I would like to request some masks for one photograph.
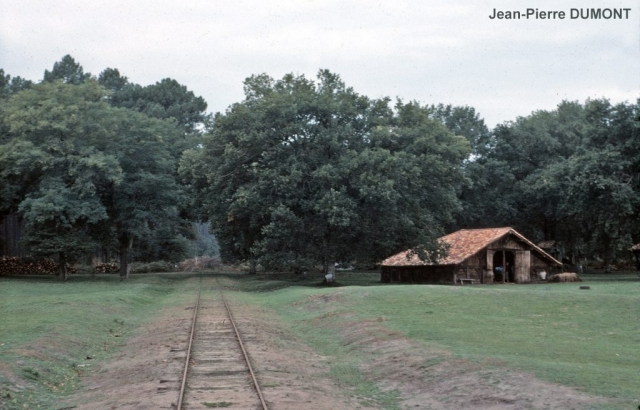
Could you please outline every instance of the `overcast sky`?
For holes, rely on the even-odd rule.
[[[474,106],[490,127],[540,109],[553,109],[560,101],[607,97],[616,102],[640,98],[640,4],[639,0],[559,1],[484,1],[454,0],[450,1],[406,0],[385,1],[311,0],[283,1],[273,0],[249,1],[51,0],[0,0],[0,66],[6,73],[36,81],[66,54],[72,55],[85,71],[97,75],[107,67],[116,68],[133,82],[146,85],[170,76],[207,100],[210,112],[222,111],[243,98],[242,80],[253,74],[266,73],[277,79],[290,72],[313,77],[321,67],[339,74],[356,92],[375,98],[386,96],[431,103]],[[532,9],[565,11],[565,20],[501,20],[488,18],[494,9],[506,11]],[[628,19],[570,19],[570,8],[630,8]]]

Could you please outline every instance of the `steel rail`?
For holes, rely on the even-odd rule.
[[[269,410],[263,396],[256,377],[251,365],[248,355],[243,343],[239,332],[236,326],[231,310],[228,305],[225,298],[221,287],[217,277],[216,276],[216,281],[220,295],[227,311],[229,318],[236,335],[236,337],[241,349],[246,363],[249,370],[254,387],[259,397],[263,410]]]
[[[199,305],[202,286],[202,277],[200,277],[200,282],[198,296],[195,304],[191,327],[190,334],[185,362],[182,379],[181,386],[178,399],[177,410],[181,410],[182,406],[188,371],[193,340]]]

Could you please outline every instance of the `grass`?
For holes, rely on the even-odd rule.
[[[448,286],[381,284],[377,273],[350,272],[338,274],[339,285],[330,287],[319,286],[320,278],[285,275],[227,275],[220,282],[227,288],[230,301],[248,303],[268,310],[330,362],[330,375],[353,399],[355,409],[358,404],[390,409],[399,408],[398,392],[381,390],[361,369],[372,357],[347,345],[340,332],[356,321],[373,321],[429,348],[439,349],[476,363],[492,362],[508,368],[529,372],[542,379],[613,399],[613,408],[637,408],[640,388],[640,279],[635,274],[582,275],[591,290],[579,290],[580,284],[565,284]],[[109,359],[134,332],[136,327],[152,319],[161,308],[191,303],[197,284],[188,274],[136,275],[129,283],[120,282],[116,275],[99,275],[97,279],[74,277],[66,284],[50,279],[0,279],[0,409],[37,408],[55,409],[56,399],[80,388],[81,376],[97,362]],[[442,359],[435,357],[423,367],[437,366]]]
[[[543,285],[496,288],[483,288],[399,287],[389,291],[373,290],[364,302],[350,306],[362,318],[379,315],[387,317],[389,327],[403,332],[407,337],[444,347],[462,356],[487,357],[506,362],[510,366],[532,372],[543,379],[572,386],[609,397],[637,400],[637,393],[640,386],[640,355],[638,355],[640,304],[638,285],[600,283],[588,291],[579,290],[577,285],[547,286]]]
[[[370,358],[360,357],[342,343],[338,331],[353,322],[384,320],[384,326],[429,347],[447,350],[460,357],[473,361],[501,363],[507,367],[532,373],[544,380],[570,386],[582,391],[614,399],[620,409],[637,407],[640,388],[640,357],[638,350],[640,339],[640,280],[636,274],[583,275],[584,284],[557,284],[472,286],[404,285],[384,285],[379,282],[379,274],[344,273],[338,277],[343,287],[323,288],[295,281],[286,286],[286,281],[263,278],[245,279],[245,289],[256,293],[251,296],[243,296],[272,309],[298,331],[298,335],[324,354],[332,354],[337,360],[331,371],[339,381],[351,380],[355,392],[373,397],[392,406],[393,396],[386,397],[357,374],[359,365]],[[296,309],[302,301],[321,296],[328,296],[340,292],[340,298],[319,308]],[[580,290],[579,285],[589,284],[591,290]]]
[[[153,316],[159,308],[179,303],[186,297],[192,300],[194,291],[184,292],[194,286],[189,282],[175,276],[135,277],[128,283],[120,282],[116,275],[100,275],[94,280],[88,277],[75,277],[66,283],[62,283],[53,278],[24,279],[0,278],[0,377],[0,409],[21,409],[32,408],[55,409],[58,398],[76,390],[80,384],[80,378],[94,363],[111,357],[134,331],[136,327]]]
[[[205,402],[201,403],[206,407],[209,408],[224,408],[229,407],[233,405],[233,403],[229,402]]]

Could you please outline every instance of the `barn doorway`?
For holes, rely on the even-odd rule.
[[[493,259],[494,281],[497,282],[508,282],[515,283],[515,254],[511,251],[503,250],[499,250],[494,252]]]

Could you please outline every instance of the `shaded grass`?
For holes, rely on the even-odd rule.
[[[53,278],[24,279],[0,278],[0,388],[0,409],[44,408],[55,409],[59,396],[71,393],[79,387],[80,377],[97,362],[108,359],[132,335],[138,326],[151,318],[159,308],[176,304],[186,298],[192,298],[196,282],[174,275],[135,277],[128,282],[120,282],[118,276],[99,274],[97,278],[73,276],[70,281],[62,283]]]

